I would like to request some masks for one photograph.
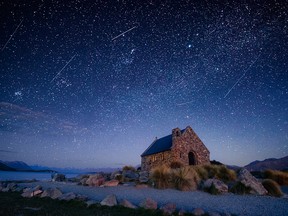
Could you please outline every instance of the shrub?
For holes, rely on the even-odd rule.
[[[151,173],[151,177],[154,182],[156,187],[160,189],[164,189],[169,187],[170,183],[171,175],[171,169],[168,167],[164,165],[160,165],[162,166],[157,167],[153,169],[152,169]]]
[[[181,162],[177,161],[174,161],[170,163],[170,168],[172,169],[176,169],[184,167],[184,166]]]
[[[275,181],[280,185],[288,185],[288,173],[280,171],[274,170],[266,170],[264,173],[264,177],[268,179],[271,179]]]
[[[220,162],[215,160],[213,160],[209,162],[213,165],[224,165]]]
[[[251,188],[246,186],[242,183],[241,182],[237,182],[235,185],[234,184],[230,190],[230,192],[237,194],[241,194],[241,195],[245,194],[249,194],[251,190]]]
[[[217,173],[216,178],[217,178],[225,182],[234,181],[236,180],[237,176],[235,171],[227,168],[226,166],[219,166],[219,169]]]
[[[115,180],[119,180],[117,181],[122,182],[124,181],[124,176],[121,174],[116,174],[115,176]]]
[[[199,166],[195,166],[193,167],[196,171],[201,179],[204,180],[208,179],[209,178],[216,178],[224,182],[235,181],[237,176],[235,171],[227,168],[226,166],[222,165],[205,165],[201,166],[201,165]]]
[[[198,189],[197,188],[197,186],[199,182],[199,177],[196,171],[193,169],[189,167],[184,167],[180,168],[172,170],[171,183],[173,187],[179,190],[185,191]]]
[[[132,166],[124,166],[122,169],[122,171],[126,171],[131,170],[131,171],[136,172],[136,169]]]
[[[269,179],[265,179],[262,183],[262,184],[268,192],[268,194],[272,196],[281,197],[283,194],[279,185],[276,181]]]
[[[208,188],[204,188],[204,191],[209,193],[213,195],[215,195],[219,194],[219,191],[218,190],[213,183],[212,183],[210,187]]]

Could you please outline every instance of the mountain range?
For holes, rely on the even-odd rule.
[[[18,161],[14,161],[10,162],[6,161],[1,161],[0,159],[0,170],[5,171],[28,171],[33,172],[50,171],[48,172],[54,171],[62,173],[80,173],[103,172],[112,172],[119,169],[120,168],[86,168],[82,169],[72,168],[66,168],[48,167],[36,165],[30,166],[25,163],[26,162]],[[250,171],[263,171],[268,169],[279,170],[288,170],[288,156],[279,159],[273,158],[266,159],[262,161],[257,160],[252,162],[245,166],[243,167]],[[234,166],[226,166],[232,169],[237,169],[242,167]]]
[[[259,161],[257,160],[245,166],[246,169],[250,171],[263,171],[268,169],[277,170],[288,170],[288,156],[284,157],[279,159],[273,158],[266,159],[262,161]]]

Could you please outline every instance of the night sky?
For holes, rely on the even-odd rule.
[[[0,4],[0,160],[8,161],[21,160],[31,165],[36,164],[47,166],[84,168],[117,167],[140,164],[140,155],[156,139],[170,134],[172,129],[178,127],[182,129],[190,125],[211,152],[211,158],[227,164],[244,165],[252,161],[273,157],[278,158],[288,156],[288,1],[274,0],[220,0],[216,1],[202,0],[161,0],[126,1],[122,0],[75,0],[71,1],[49,0],[12,1],[2,0]]]

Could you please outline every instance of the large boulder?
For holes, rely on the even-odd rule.
[[[68,193],[63,194],[57,199],[62,200],[63,200],[67,201],[76,199],[77,195],[72,192],[70,192]]]
[[[109,195],[103,199],[100,203],[101,205],[108,206],[112,207],[113,206],[117,205],[117,200],[115,195]]]
[[[254,177],[247,169],[243,168],[244,169],[241,169],[238,175],[238,180],[247,187],[250,187],[251,189],[250,193],[260,195],[266,195],[268,193],[267,191],[261,183],[261,182]]]
[[[219,193],[224,194],[222,193],[227,193],[228,191],[228,186],[224,183],[221,181],[217,179],[207,179],[204,183],[204,188],[208,188],[207,189],[211,187],[212,185],[213,184]]]
[[[90,175],[88,179],[86,180],[86,184],[89,186],[99,186],[103,185],[105,181],[104,177],[100,174],[92,174],[94,175]]]
[[[42,190],[42,186],[38,185],[33,188],[27,188],[23,189],[23,193],[20,195],[23,197],[29,198],[35,196],[39,195],[43,192]]]
[[[79,182],[78,184],[86,186],[88,185],[86,183],[89,177],[83,177]]]
[[[15,183],[8,183],[5,188],[5,184],[3,184],[2,192],[4,192],[15,191],[17,188],[17,184]]]
[[[151,209],[156,210],[157,208],[157,202],[150,198],[147,198],[141,202],[139,206],[144,208],[147,209]]]
[[[135,209],[138,207],[136,206],[129,201],[125,199],[121,201],[120,205],[125,207],[128,208]]]
[[[50,176],[52,177],[52,181],[55,182],[62,182],[66,180],[66,178],[64,174],[56,173],[54,173]]]
[[[46,191],[45,189],[41,195],[41,198],[48,197],[53,198],[51,199],[56,199],[60,197],[60,195],[61,197],[63,193],[57,188],[51,189],[53,188],[48,188]]]
[[[142,171],[138,174],[140,174],[139,177],[139,182],[142,183],[147,183],[149,180],[149,172],[147,171]]]
[[[119,183],[119,181],[117,180],[111,180],[104,183],[105,188],[106,187],[114,187],[118,185]]]
[[[138,180],[139,176],[139,175],[136,171],[130,170],[124,170],[122,173],[124,180],[125,181],[134,181]]]

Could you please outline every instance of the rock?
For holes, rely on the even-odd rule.
[[[42,190],[42,186],[40,185],[35,186],[32,190],[34,191],[41,190]]]
[[[102,175],[98,174],[93,174],[95,175],[90,175],[86,182],[87,185],[90,186],[99,186],[104,184],[105,180]]]
[[[67,200],[65,201],[73,200],[77,197],[76,194],[72,193],[74,192],[71,192],[63,194],[59,197],[57,198],[60,200]]]
[[[99,203],[97,201],[93,200],[88,200],[87,202],[86,200],[87,207],[91,207],[89,206]]]
[[[56,182],[61,182],[66,180],[66,178],[64,174],[56,173],[54,173],[51,175],[52,179],[53,182],[58,181]]]
[[[172,203],[169,203],[165,205],[160,208],[163,212],[165,215],[172,215],[176,210],[176,204]]]
[[[119,183],[119,181],[117,180],[111,180],[106,182],[105,181],[104,186],[109,187],[114,187],[118,185]]]
[[[111,206],[109,207],[117,205],[117,200],[115,195],[108,195],[107,197],[100,202],[100,204],[106,206]]]
[[[22,192],[23,188],[22,187],[18,187],[14,190],[17,192]]]
[[[122,174],[124,178],[125,181],[134,181],[138,180],[139,176],[139,174],[134,171],[130,170],[126,170],[122,172]]]
[[[147,209],[152,209],[156,210],[157,208],[157,202],[150,198],[147,198],[141,202],[139,206],[144,208]]]
[[[10,190],[10,189],[6,187],[2,189],[2,192],[9,192]]]
[[[150,187],[148,185],[144,184],[137,184],[136,187],[138,189],[144,189]]]
[[[120,180],[116,178],[118,177],[116,176],[118,176],[122,174],[121,171],[115,171],[110,175],[110,179],[113,179],[111,180],[115,179]]]
[[[40,195],[43,191],[39,189],[32,192],[33,197],[34,196]]]
[[[6,187],[1,190],[4,192],[15,191],[17,187],[17,184],[13,183],[8,183]]]
[[[192,214],[196,216],[200,216],[205,214],[204,210],[200,208],[197,208],[193,210],[192,213]]]
[[[132,203],[125,199],[121,201],[120,205],[125,207],[128,208],[135,209],[138,207],[132,204]]]
[[[251,189],[251,193],[253,194],[262,195],[266,195],[268,193],[267,191],[261,183],[261,182],[256,179],[247,169],[243,168],[244,169],[241,169],[238,175],[238,177],[239,181],[247,187],[250,187]]]
[[[204,183],[204,188],[210,188],[212,185],[213,183],[216,189],[217,189],[219,193],[224,194],[222,193],[227,193],[228,191],[228,186],[224,183],[221,181],[217,179],[207,179]]]
[[[24,190],[26,191],[22,193],[21,196],[23,197],[30,198],[38,195],[42,193],[44,191],[37,189],[39,190],[35,190],[35,191],[32,189],[28,190]]]
[[[88,177],[85,177],[78,182],[82,185],[88,185],[86,183],[88,179]]]
[[[139,178],[139,182],[142,183],[147,183],[149,180],[149,172],[147,171],[142,171],[138,174],[140,174]]]
[[[49,197],[53,199],[56,199],[60,197],[63,193],[57,188],[53,189],[49,188],[49,189],[43,191],[42,195],[41,193],[41,198],[45,197]]]
[[[21,194],[22,197],[28,198],[32,197],[32,192],[34,191],[30,190],[32,191],[26,191]]]

